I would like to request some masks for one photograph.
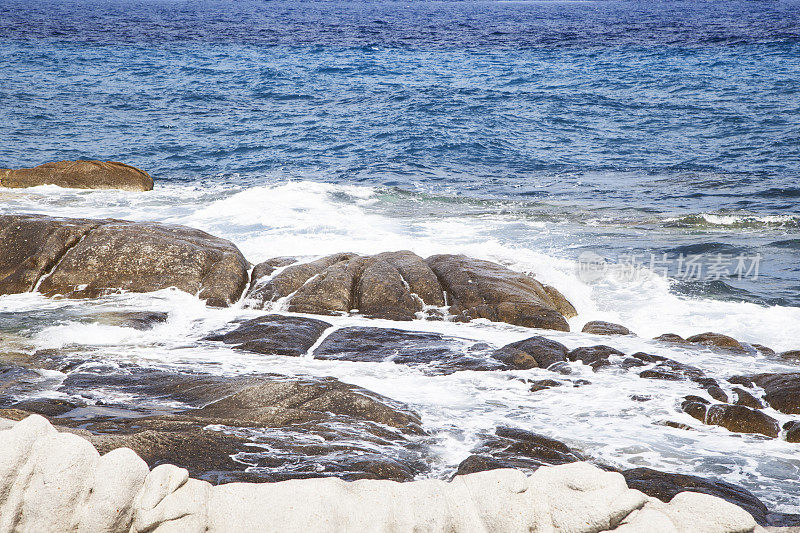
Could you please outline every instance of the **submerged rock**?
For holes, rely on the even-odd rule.
[[[101,324],[119,327],[127,327],[142,331],[151,329],[157,325],[166,322],[168,318],[168,313],[152,311],[107,311],[109,312],[97,313],[90,316],[93,321]]]
[[[794,443],[800,443],[800,421],[794,420],[785,423],[782,428],[785,432],[785,438],[787,442]]]
[[[221,341],[227,344],[233,344],[235,348],[259,353],[275,355],[301,356],[306,354],[323,333],[327,329],[333,325],[323,321],[309,318],[273,314],[260,317],[243,322],[234,330],[224,334],[206,337],[206,340]]]
[[[129,191],[149,191],[153,189],[153,180],[148,173],[132,166],[117,162],[88,161],[81,160],[77,161],[65,161],[46,163],[33,168],[17,169],[0,169],[0,186],[14,188],[30,187],[42,185],[55,185],[67,188],[94,189],[119,189]]]
[[[2,215],[0,219],[0,295],[38,290],[47,296],[94,297],[115,291],[147,292],[173,287],[198,296],[210,305],[225,306],[238,300],[248,281],[248,263],[237,248],[230,242],[188,227],[112,220],[60,219],[39,215]]]
[[[602,321],[590,321],[585,324],[582,330],[583,333],[586,333],[600,335],[630,335],[631,331],[626,327],[618,324]]]

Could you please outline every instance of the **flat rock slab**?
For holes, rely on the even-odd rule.
[[[197,296],[213,306],[226,306],[238,300],[247,285],[249,264],[235,245],[228,241],[188,227],[150,223],[139,223],[115,220],[60,219],[39,215],[2,215],[0,219],[0,295],[37,290],[48,296],[59,295],[78,298],[93,297],[118,291],[147,292],[173,287]]]
[[[43,185],[55,185],[67,188],[94,189],[119,189],[129,191],[148,191],[153,189],[153,180],[148,173],[132,166],[117,162],[87,161],[62,161],[43,164],[33,168],[15,169],[0,169],[0,187],[19,188]]]
[[[243,322],[234,330],[224,334],[209,336],[205,340],[221,341],[227,344],[232,344],[235,348],[258,353],[275,355],[304,356],[331,324],[320,320],[302,317],[279,315],[268,315]]]
[[[314,358],[319,359],[356,361],[365,362],[388,362],[421,367],[434,374],[449,373],[461,370],[502,370],[510,367],[491,357],[493,349],[486,344],[433,333],[424,333],[388,328],[354,327],[345,327],[332,332],[314,351]]]

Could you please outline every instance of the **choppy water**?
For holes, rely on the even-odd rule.
[[[627,352],[642,350],[697,365],[716,377],[792,368],[772,359],[730,357],[657,345],[644,339],[667,332],[687,335],[712,330],[782,350],[800,347],[800,2],[777,2],[178,2],[174,1],[44,2],[10,0],[0,3],[0,118],[0,167],[28,166],[52,160],[87,158],[124,161],[150,171],[158,185],[146,195],[57,189],[0,190],[0,212],[39,212],[53,215],[151,220],[191,225],[234,241],[253,263],[274,256],[411,249],[422,255],[456,251],[503,262],[561,288],[579,311],[572,330],[595,318],[623,322],[642,338],[608,340],[577,334],[547,333],[570,347],[607,342]],[[508,373],[466,372],[437,377],[396,365],[253,356],[198,342],[228,320],[254,313],[243,309],[209,310],[189,296],[164,290],[154,295],[125,295],[94,302],[51,301],[34,295],[0,297],[0,330],[22,333],[39,345],[74,350],[102,362],[203,369],[226,375],[253,371],[332,375],[412,405],[441,443],[439,471],[443,476],[466,456],[478,433],[504,423],[546,433],[604,462],[713,476],[743,485],[782,510],[798,512],[798,446],[701,426],[678,409],[680,397],[696,391],[687,383],[644,380],[620,371],[586,375],[594,386],[530,393]],[[683,279],[671,260],[668,275],[608,276],[591,283],[578,275],[576,260],[588,251],[616,260],[634,253],[638,262],[691,255],[760,258],[758,278]],[[169,311],[169,322],[149,332],[86,323],[79,318],[92,310],[131,307]],[[411,323],[400,327],[441,331],[498,345],[529,335],[524,329],[497,324]],[[691,433],[652,424],[667,417],[699,428]],[[650,402],[630,402],[630,394],[653,396]],[[532,369],[512,375],[550,377]]]

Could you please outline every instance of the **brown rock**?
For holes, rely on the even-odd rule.
[[[0,242],[0,249],[10,249],[15,261],[27,256],[21,263],[5,266],[4,292],[19,292],[36,288],[48,296],[59,294],[70,297],[94,297],[114,291],[148,292],[173,287],[198,296],[214,306],[229,305],[237,300],[246,286],[248,263],[236,247],[230,242],[188,227],[109,220],[61,220],[43,216],[8,215],[0,218],[0,233],[10,233],[14,238]],[[22,237],[37,233],[47,235],[49,243],[61,237],[61,245],[45,245]],[[32,279],[39,280],[31,286]]]
[[[529,390],[532,392],[536,392],[547,389],[560,386],[562,385],[562,383],[551,379],[542,380],[534,381],[531,386]]]
[[[348,260],[358,255],[349,253],[341,253],[327,256],[311,262],[291,264],[264,284],[254,283],[246,297],[253,300],[256,308],[263,308],[265,304],[290,295],[304,285],[309,279],[320,274],[326,269],[337,262]],[[254,269],[254,273],[262,274],[255,279],[261,278],[264,273],[274,271],[272,264],[277,258],[258,264]]]
[[[750,393],[740,387],[734,387],[733,391],[736,393],[737,397],[735,404],[738,405],[742,405],[754,409],[762,409],[766,406],[762,401],[758,399]]]
[[[758,352],[765,355],[772,356],[770,355],[775,355],[775,351],[768,347],[760,344],[754,343],[750,345],[753,348]]]
[[[785,433],[785,438],[787,442],[794,443],[800,443],[800,421],[794,420],[785,423],[783,426]]]
[[[557,310],[567,319],[577,316],[577,312],[573,305],[569,302],[563,294],[554,287],[543,283],[542,286],[550,298]]]
[[[791,350],[785,351],[780,353],[779,356],[783,359],[800,362],[800,350]]]
[[[717,404],[709,405],[697,401],[693,398],[688,397],[682,406],[683,410],[695,418],[707,424],[721,426],[733,432],[741,433],[760,434],[770,437],[777,437],[780,431],[780,427],[775,419],[758,410],[751,409],[742,405]]]
[[[747,351],[745,347],[734,338],[720,334],[711,332],[707,332],[689,337],[686,340],[691,343],[700,344],[711,347],[720,348],[732,351],[746,353]]]
[[[609,346],[601,345],[588,347],[580,347],[568,352],[566,356],[569,361],[579,361],[587,365],[591,366],[594,371],[611,364],[609,360],[609,356],[625,356],[622,352]]]
[[[465,320],[481,318],[528,327],[569,331],[569,326],[542,285],[530,276],[512,270],[492,262],[470,258],[462,255],[436,255],[425,260],[438,278],[446,294],[451,313]]]
[[[509,344],[497,350],[493,356],[497,359],[506,363],[517,369],[539,368],[547,368],[557,362],[566,361],[567,348],[560,343],[540,336],[535,336]]]
[[[683,344],[687,342],[684,338],[676,334],[670,333],[666,333],[652,339],[663,342],[678,343]]]
[[[771,407],[786,414],[800,414],[800,373],[788,373],[786,374],[762,374],[749,377],[755,384],[764,389],[765,393],[764,398]]]
[[[585,324],[582,330],[583,333],[602,335],[630,335],[631,331],[627,328],[619,324],[602,321],[590,321]]]
[[[153,179],[145,172],[132,166],[117,162],[87,161],[62,161],[43,164],[33,168],[19,169],[0,169],[0,186],[14,188],[30,187],[41,185],[55,185],[68,188],[93,189],[119,189],[129,191],[148,191],[153,189]]]

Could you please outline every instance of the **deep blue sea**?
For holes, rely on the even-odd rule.
[[[694,365],[720,380],[745,373],[798,371],[790,362],[765,356],[737,357],[652,342],[651,337],[669,332],[686,336],[712,330],[779,350],[800,349],[800,1],[356,1],[0,0],[0,167],[17,168],[66,159],[119,160],[149,171],[157,183],[154,191],[141,194],[42,187],[0,190],[0,212],[34,212],[71,217],[108,217],[184,224],[232,240],[253,264],[271,257],[410,249],[420,254],[463,253],[504,263],[558,287],[577,307],[571,333],[546,332],[570,348],[608,342],[628,353],[647,351]],[[437,445],[431,476],[448,478],[484,433],[503,423],[565,440],[594,460],[622,467],[642,466],[713,477],[748,487],[773,508],[799,513],[800,469],[796,443],[739,434],[701,424],[679,409],[683,396],[699,393],[690,382],[647,380],[623,371],[598,373],[576,363],[572,372],[595,385],[530,393],[524,380],[553,377],[546,369],[519,371],[515,380],[497,371],[432,377],[403,365],[337,362],[247,354],[202,341],[228,322],[253,317],[252,309],[208,309],[194,296],[168,290],[146,295],[119,295],[93,301],[56,300],[31,294],[0,297],[0,332],[73,357],[88,367],[112,373],[131,365],[182,372],[307,374],[337,377],[412,405]],[[388,326],[434,331],[500,346],[531,334],[508,325],[416,321]],[[164,325],[145,332],[91,322],[93,314],[111,309],[162,310],[170,317]],[[577,333],[587,320],[608,320],[628,326],[640,336],[602,339]],[[118,402],[113,389],[95,391],[92,401]],[[336,325],[365,325],[368,319],[333,317]],[[667,418],[694,427],[692,432],[659,423]],[[688,260],[705,269],[688,276]],[[769,410],[782,424],[792,417]]]

